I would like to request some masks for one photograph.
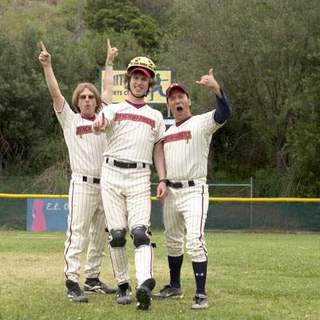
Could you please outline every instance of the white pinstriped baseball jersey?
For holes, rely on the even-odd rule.
[[[94,177],[100,177],[103,158],[103,153],[106,143],[104,135],[98,135],[92,134],[92,124],[95,116],[90,120],[85,118],[78,113],[73,112],[67,102],[65,100],[62,112],[56,112],[56,115],[61,126],[62,127],[65,139],[68,149],[70,162],[72,173]]]
[[[159,111],[152,108],[146,104],[136,105],[124,100],[122,103],[108,105],[108,107],[103,109],[102,111],[108,124],[106,130],[107,145],[103,155],[107,157],[112,157],[120,160],[124,160],[134,162],[143,162],[148,164],[152,164],[152,157],[154,145],[163,135],[165,130],[165,126],[162,114]]]
[[[105,231],[106,222],[104,212],[102,206],[102,201],[99,183],[94,183],[89,177],[100,178],[103,159],[102,155],[105,145],[105,139],[92,133],[92,125],[95,115],[90,119],[85,118],[80,114],[73,112],[65,100],[62,112],[55,112],[63,131],[68,150],[72,173],[69,191],[69,208],[67,238],[65,242],[65,272],[66,278],[75,282],[79,282],[80,272],[80,255],[84,247],[85,239],[89,240],[85,270],[87,277],[94,278],[99,276],[103,255],[103,250],[107,235]],[[88,181],[82,180],[85,175]]]
[[[212,138],[212,134],[222,126],[214,121],[213,116],[215,111],[211,111],[200,115],[193,116],[177,126],[174,124],[166,131],[163,138],[165,158],[167,174],[167,179],[174,181],[181,181],[193,179],[199,179],[206,183],[208,157],[210,144]]]
[[[162,114],[144,103],[137,105],[125,101],[118,104],[110,105],[102,110],[107,122],[106,133],[107,144],[104,156],[127,162],[135,162],[151,164],[154,146],[164,134],[165,126]],[[150,197],[150,168],[123,169],[104,162],[102,169],[101,188],[106,217],[109,230],[126,228],[131,232],[136,226],[144,226],[149,227],[151,206]],[[147,279],[153,276],[153,251],[151,246],[143,245],[135,249],[135,261],[137,283],[139,287]],[[129,282],[127,252],[125,247],[117,248],[110,247],[110,253],[112,258],[114,271],[118,284]]]

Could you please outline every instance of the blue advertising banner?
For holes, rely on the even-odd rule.
[[[54,231],[66,231],[67,227],[68,207],[68,199],[28,199],[27,204],[27,230],[35,232]]]

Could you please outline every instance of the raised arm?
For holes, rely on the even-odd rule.
[[[102,101],[107,104],[108,104],[112,103],[113,85],[113,64],[114,60],[118,53],[118,49],[115,47],[111,47],[110,41],[111,40],[107,39],[107,53],[105,67],[105,71],[103,80],[103,84]]]
[[[211,69],[210,69],[208,74],[201,77],[200,81],[196,81],[196,83],[204,86],[214,91],[216,98],[217,101],[216,110],[214,114],[214,119],[217,123],[222,124],[230,117],[232,110],[232,108],[228,101],[228,100],[224,93],[219,84],[216,80],[213,74],[213,70]]]
[[[42,41],[40,43],[41,48],[41,52],[39,56],[39,60],[43,68],[46,81],[47,85],[53,101],[53,106],[55,110],[55,111],[60,112],[62,111],[64,102],[64,98],[62,94],[61,93],[58,83],[54,74],[51,61],[51,55],[50,55]]]

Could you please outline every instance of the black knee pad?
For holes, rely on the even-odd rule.
[[[139,226],[135,228],[134,228],[131,233],[135,247],[137,248],[142,245],[149,245],[150,243],[150,234],[147,227],[145,226]]]
[[[111,229],[110,233],[109,234],[109,242],[111,247],[124,247],[126,243],[126,237],[125,239],[126,233],[126,229]]]

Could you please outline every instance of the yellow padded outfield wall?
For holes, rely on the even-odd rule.
[[[297,202],[301,203],[320,203],[320,198],[309,198],[287,197],[273,197],[267,198],[259,197],[255,198],[245,197],[209,197],[209,202],[242,202],[246,203],[250,202],[255,203],[259,202],[283,203]],[[55,194],[18,194],[0,193],[0,198],[9,198],[26,199],[30,198],[32,199],[37,198],[44,199],[42,198],[55,199],[59,198],[63,199],[67,199],[69,195]],[[154,201],[159,200],[155,197],[150,197]]]
[[[320,198],[287,198],[283,197],[279,198],[223,197],[209,197],[210,201],[208,211],[206,223],[206,229],[213,230],[259,230],[302,231],[320,231]],[[28,230],[37,232],[46,231],[65,231],[67,227],[68,203],[68,195],[64,194],[22,194],[0,193],[0,229],[8,230],[6,229]],[[162,216],[162,203],[155,198],[157,197],[151,197],[152,201],[152,207],[151,224],[153,229],[163,229]],[[40,227],[39,221],[47,224]]]

